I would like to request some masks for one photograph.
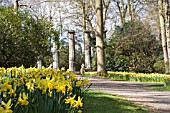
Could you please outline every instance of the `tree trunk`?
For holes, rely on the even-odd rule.
[[[85,0],[82,0],[82,21],[83,29],[84,43],[84,47],[85,61],[85,67],[89,69],[91,69],[91,57],[90,50],[90,46],[89,33],[91,32],[86,32],[86,17],[85,4]]]
[[[169,73],[170,71],[170,13],[169,0],[165,0],[165,18],[166,22],[165,20],[166,26],[166,31],[167,45],[168,56],[169,64]]]
[[[102,0],[96,0],[96,21],[97,25],[96,30],[96,40],[97,56],[97,72],[100,73],[106,73],[105,64],[104,53],[104,49],[103,34],[103,26],[104,28],[103,23],[103,7]]]
[[[165,73],[169,73],[169,62],[168,58],[167,43],[166,37],[165,22],[165,18],[163,14],[163,0],[158,0],[159,13],[160,25],[161,33],[162,41],[162,45],[164,57],[165,72]]]

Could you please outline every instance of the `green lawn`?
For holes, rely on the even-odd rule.
[[[170,89],[166,88],[168,87],[162,86],[147,86],[149,87],[145,87],[145,89],[149,90],[162,91],[170,91]]]
[[[149,111],[147,111],[147,109],[138,105],[123,99],[120,97],[113,95],[104,93],[97,91],[90,91],[86,94],[85,98],[84,107],[83,113],[149,113]]]

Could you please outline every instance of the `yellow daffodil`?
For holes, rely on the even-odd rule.
[[[1,86],[0,84],[0,91],[5,91],[7,89],[11,89],[12,87],[13,86],[9,84],[9,78],[6,78],[5,84],[4,82]]]
[[[61,86],[59,87],[61,92],[64,94],[65,94],[65,89],[66,91],[65,86]]]
[[[78,110],[78,113],[82,113],[82,110]]]
[[[88,78],[85,78],[84,80],[84,84],[87,85],[89,82]]]
[[[4,92],[3,95],[4,98],[7,97],[6,92]]]
[[[29,103],[27,100],[28,98],[28,94],[27,96],[24,92],[22,95],[22,96],[21,98],[21,93],[20,93],[17,104],[26,105],[30,104]]]
[[[26,83],[27,89],[31,91],[29,92],[33,92],[34,90],[34,83],[31,83],[30,81]]]
[[[2,100],[0,108],[0,113],[12,113],[11,106],[11,100],[16,100],[17,102],[14,107],[14,110],[16,106],[17,107],[26,106],[22,108],[24,109],[23,110],[26,108],[29,103],[28,98],[29,98],[27,92],[23,92],[26,91],[25,87],[29,90],[31,91],[31,95],[32,101],[31,103],[36,105],[37,96],[33,95],[39,91],[43,96],[43,94],[48,95],[47,98],[43,99],[43,101],[47,101],[44,99],[49,99],[49,97],[52,97],[59,94],[59,96],[54,97],[65,101],[65,102],[61,104],[69,104],[76,112],[81,113],[83,112],[79,109],[79,108],[83,106],[82,100],[79,96],[75,101],[76,93],[74,96],[70,96],[75,93],[72,92],[73,88],[73,84],[75,88],[76,87],[79,87],[78,90],[80,89],[81,91],[80,86],[81,86],[88,83],[89,82],[87,78],[83,80],[77,80],[76,75],[68,70],[66,72],[64,67],[57,71],[51,68],[44,68],[40,69],[34,68],[29,68],[27,69],[22,66],[18,68],[15,67],[6,69],[4,68],[0,68],[0,80],[3,84],[0,84],[0,91],[3,91],[2,96],[5,97],[11,97],[11,99],[5,104],[6,100],[4,103],[3,101],[4,97]],[[9,75],[10,73],[10,77],[4,78],[4,75],[8,73]],[[17,94],[17,92],[22,92],[19,94]],[[67,75],[69,75],[69,76],[66,80]],[[76,84],[74,84],[75,82],[76,80]]]
[[[6,69],[3,67],[1,67],[0,70],[0,72],[4,74],[5,72],[6,74]]]
[[[69,84],[68,86],[68,91],[70,91],[70,93],[73,89]]]
[[[9,109],[11,108],[11,99],[8,100],[8,102],[6,103],[3,100],[1,103],[4,106],[4,108],[0,107],[0,111],[4,111],[0,113],[12,113],[13,111]],[[5,109],[4,109],[5,108]]]
[[[78,87],[82,86],[82,80],[80,80],[76,82],[76,86]]]
[[[82,100],[79,95],[77,102],[76,100],[75,103],[74,107],[78,108],[79,106],[82,107],[83,105]]]
[[[14,89],[11,88],[8,93],[9,94],[12,96],[16,97],[16,92],[15,94],[16,90],[16,85],[14,85]]]
[[[69,105],[74,106],[75,102],[74,98],[76,97],[74,96],[72,97],[67,98],[69,99],[65,99],[65,103],[67,104],[71,104]]]
[[[62,67],[61,70],[64,71],[65,71],[65,67]]]
[[[47,84],[49,89],[52,90],[54,86],[53,85],[50,81],[48,84]]]
[[[61,69],[57,68],[57,72],[60,72],[60,70]]]
[[[75,80],[77,79],[75,74],[71,72],[68,74],[70,75],[70,79]]]

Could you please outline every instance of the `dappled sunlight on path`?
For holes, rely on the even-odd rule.
[[[143,83],[139,82],[121,81],[112,81],[108,79],[93,77],[89,77],[90,84],[91,82],[92,84],[91,89],[97,90],[112,94],[119,95],[123,96],[124,97],[129,100],[134,101],[132,102],[138,103],[142,105],[147,106],[152,110],[152,113],[170,113],[170,91],[153,91],[144,89],[144,87],[154,85],[164,85],[161,83]]]

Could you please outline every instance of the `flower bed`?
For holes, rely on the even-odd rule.
[[[105,74],[103,77],[107,77],[112,79],[115,80],[121,80],[130,81],[145,82],[162,82],[164,83],[166,87],[170,89],[170,75],[164,74],[152,73],[148,74],[142,73],[126,72],[116,72],[108,71],[106,76]],[[98,75],[98,73],[96,72],[86,72],[85,75],[88,76]]]
[[[6,69],[4,68],[0,68],[0,81],[1,85],[0,88],[1,96],[1,100],[0,113],[55,113],[80,113],[82,112],[83,104],[83,97],[85,92],[87,91],[89,87],[87,78],[83,80],[79,79],[79,81],[76,77],[72,72],[66,71],[62,68],[62,70],[58,70],[54,71],[53,69],[49,68],[44,68],[40,69],[34,68],[28,68],[26,69],[22,66],[19,68],[14,67]]]
[[[109,71],[108,74],[109,77],[112,78],[120,80],[127,80],[131,81],[146,82],[165,82],[165,80],[170,80],[170,76],[165,74],[152,73],[148,74],[141,73],[125,72],[113,72]]]

